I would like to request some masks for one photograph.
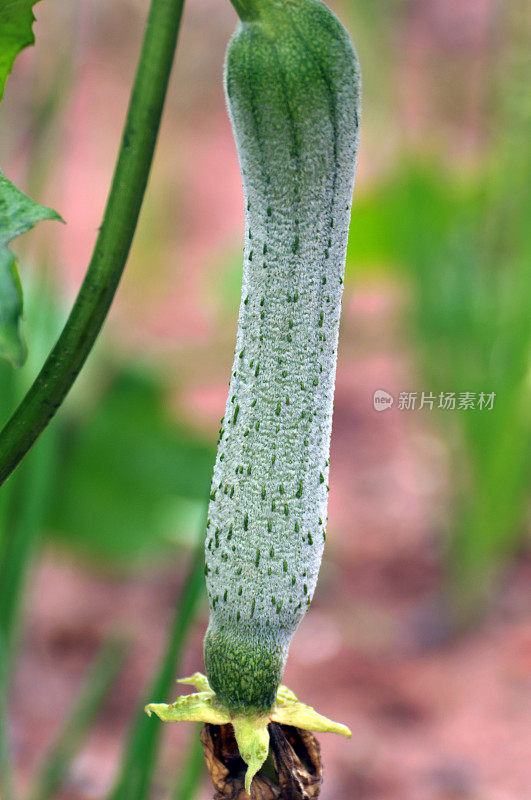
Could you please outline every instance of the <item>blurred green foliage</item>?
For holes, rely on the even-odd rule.
[[[196,536],[197,525],[209,487],[215,452],[214,443],[178,422],[168,410],[169,387],[160,370],[119,363],[111,366],[100,349],[90,366],[90,388],[87,379],[74,390],[72,398],[52,425],[56,454],[37,470],[49,485],[45,517],[39,522],[47,537],[89,558],[98,559],[101,565],[123,565],[154,558],[175,549],[175,543],[187,544],[187,533]],[[33,342],[31,361],[20,373],[6,363],[0,365],[4,408],[2,418],[6,418],[36,370],[39,357],[46,351],[60,325],[61,315],[50,289],[43,285],[29,292],[27,315]],[[77,400],[89,390],[89,405],[79,410]],[[34,450],[35,458],[51,437],[46,433]],[[0,495],[0,513],[10,491],[9,482]],[[43,326],[36,318],[44,308],[46,321]],[[26,497],[34,497],[36,491],[26,492]],[[11,513],[11,526],[18,516]],[[26,460],[29,466],[34,454]]]
[[[162,724],[147,718],[142,707],[149,699],[168,696],[189,630],[204,594],[203,539],[204,518],[215,446],[177,423],[167,411],[167,385],[159,372],[123,365],[98,369],[97,360],[104,361],[100,350],[89,377],[97,380],[89,395],[94,406],[90,412],[73,397],[0,492],[0,741],[0,791],[3,800],[16,798],[7,727],[6,699],[17,643],[17,634],[26,586],[43,536],[99,562],[100,567],[119,566],[189,550],[191,542],[181,535],[184,528],[193,533],[194,555],[169,633],[166,647],[144,699],[133,720],[122,770],[111,796],[143,799],[148,797],[158,753]],[[123,661],[124,645],[110,640],[97,655],[77,699],[55,743],[49,749],[30,796],[42,800],[56,795]],[[55,296],[44,278],[28,292],[28,322],[34,343],[27,366],[15,371],[6,361],[0,361],[1,417],[7,417],[32,378],[62,321]],[[192,797],[204,767],[195,747],[183,762],[187,790]],[[86,386],[80,385],[81,394],[86,394]]]
[[[125,661],[127,650],[123,642],[111,638],[103,644],[89,667],[78,693],[75,703],[57,736],[47,752],[40,771],[37,775],[33,789],[29,796],[30,800],[53,800],[57,795],[68,774],[70,768],[83,743],[93,722],[100,710],[111,687],[118,675]]]
[[[519,225],[513,215],[514,235],[507,237],[503,220],[504,200],[512,203],[512,195],[505,198],[494,186],[498,175],[487,169],[465,180],[418,161],[409,161],[391,180],[355,204],[348,254],[349,279],[362,269],[392,269],[408,283],[412,307],[411,330],[419,356],[418,388],[435,393],[448,392],[496,393],[493,410],[465,409],[439,413],[438,425],[448,424],[444,436],[451,445],[454,459],[454,507],[449,525],[447,552],[447,594],[454,625],[462,625],[474,618],[489,597],[510,556],[518,552],[523,540],[531,448],[531,388],[529,382],[529,360],[531,352],[531,274],[531,237],[528,223],[531,213],[530,197],[523,194],[518,203]]]
[[[57,466],[56,435],[57,427],[54,421],[19,469],[0,490],[0,658],[4,663],[5,681],[9,674],[17,636],[17,631],[22,602],[34,553],[42,532],[45,518],[53,489]],[[6,420],[29,385],[58,329],[57,306],[44,277],[31,288],[26,303],[26,315],[35,337],[27,362],[21,369],[15,369],[6,361],[0,358],[0,424]]]
[[[56,539],[89,555],[99,557],[103,563],[123,563],[160,555],[185,524],[195,535],[197,518],[208,494],[215,446],[173,419],[167,410],[167,399],[163,379],[155,373],[127,367],[117,371],[107,383],[89,416],[64,421],[62,432],[61,467],[53,503],[46,527]]]
[[[160,722],[147,716],[144,707],[155,698],[167,698],[180,667],[188,634],[200,605],[205,599],[204,574],[204,544],[203,533],[206,522],[206,512],[207,506],[205,501],[195,546],[185,582],[178,598],[173,619],[169,629],[164,650],[147,689],[142,703],[138,705],[131,725],[116,782],[108,796],[108,800],[147,800],[155,772],[163,726]],[[196,788],[204,768],[203,763],[199,763],[194,749],[187,756],[183,765],[183,778],[191,785],[192,791]]]
[[[531,105],[524,89],[527,74],[522,32],[525,28],[521,2],[505,9],[498,23],[503,46],[494,53],[488,95],[491,102],[484,123],[492,133],[476,164],[467,170],[451,168],[443,156],[428,158],[420,147],[404,156],[393,172],[363,196],[355,198],[347,259],[347,274],[350,279],[365,270],[390,270],[407,285],[411,301],[410,332],[418,354],[418,386],[437,395],[442,392],[496,393],[493,410],[468,409],[442,412],[436,417],[453,454],[453,505],[449,517],[445,556],[446,580],[444,590],[451,627],[458,628],[475,620],[494,593],[507,566],[524,545],[531,456],[531,190],[531,150],[528,139]]]

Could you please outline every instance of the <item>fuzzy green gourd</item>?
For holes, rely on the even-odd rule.
[[[329,455],[338,337],[346,248],[358,143],[360,83],[357,59],[349,36],[337,18],[319,0],[232,0],[241,20],[228,48],[225,71],[226,96],[241,168],[246,214],[243,280],[235,358],[213,477],[207,528],[205,572],[211,614],[203,648],[208,679],[192,676],[208,709],[193,718],[219,722],[222,716],[233,723],[240,750],[249,765],[246,787],[267,754],[267,720],[287,721],[287,705],[292,711],[291,723],[316,730],[349,731],[333,723],[322,728],[321,717],[300,703],[285,687],[279,687],[292,635],[309,606],[317,580],[325,540]],[[169,713],[161,704],[148,706],[164,719],[192,718],[183,711],[188,698],[181,698]],[[249,727],[261,730],[249,747]]]
[[[255,0],[228,47],[225,76],[226,95],[242,173],[246,216],[243,282],[236,351],[225,416],[222,425],[212,485],[206,548],[206,567],[211,619],[204,646],[207,673],[213,690],[228,708],[268,711],[274,703],[292,635],[308,607],[316,584],[325,538],[329,452],[338,335],[345,256],[358,139],[359,77],[357,62],[350,40],[342,25],[323,4],[309,0],[295,0],[276,3]]]

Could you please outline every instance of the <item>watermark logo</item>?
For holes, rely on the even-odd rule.
[[[465,411],[470,410],[488,411],[493,410],[496,396],[496,392],[440,392],[436,394],[432,392],[402,391],[398,393],[396,406],[398,410],[404,410],[408,411],[441,409],[446,411],[461,410]],[[383,411],[392,407],[395,402],[394,396],[385,390],[379,389],[373,393],[373,408],[377,411]]]
[[[394,403],[394,399],[393,395],[383,389],[379,389],[374,392],[373,397],[373,406],[374,410],[379,411],[383,411],[388,409],[392,407]]]

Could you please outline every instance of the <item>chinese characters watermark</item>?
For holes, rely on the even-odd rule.
[[[458,410],[472,410],[489,411],[493,409],[496,396],[496,392],[441,392],[437,394],[423,391],[400,391],[396,400],[396,406],[398,410],[430,410],[439,409],[447,411]],[[373,394],[373,408],[377,411],[383,411],[392,407],[395,403],[395,397],[384,389],[378,389]]]

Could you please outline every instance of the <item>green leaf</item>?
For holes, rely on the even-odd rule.
[[[34,44],[35,38],[32,28],[35,18],[32,8],[39,0],[0,0],[0,101],[2,98],[6,80],[12,69],[14,61],[19,52],[28,46]]]
[[[50,219],[64,221],[54,210],[40,205],[29,198],[13,185],[0,171],[0,357],[6,358],[15,366],[19,367],[24,363],[27,356],[27,349],[21,329],[23,313],[23,297],[14,254],[7,248],[11,241],[29,230],[39,221]],[[3,24],[3,6],[0,5],[0,31]],[[0,52],[1,54],[3,33],[0,33]]]

